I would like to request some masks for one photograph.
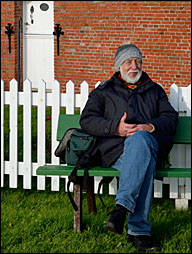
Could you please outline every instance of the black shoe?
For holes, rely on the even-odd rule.
[[[132,235],[128,235],[128,241],[132,243],[138,250],[143,251],[159,251],[161,250],[160,246],[159,246],[156,244],[152,242],[151,236],[145,235],[135,235],[137,236]]]
[[[111,215],[107,222],[105,223],[104,228],[109,230],[110,231],[114,233],[119,234],[121,235],[123,232],[123,228],[125,221],[127,213],[126,209],[125,208],[121,208],[118,204],[111,213]]]

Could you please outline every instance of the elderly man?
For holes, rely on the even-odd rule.
[[[157,251],[161,249],[158,245],[153,243],[151,236],[151,225],[149,221],[149,215],[153,193],[153,185],[156,166],[160,166],[166,159],[172,147],[172,137],[175,133],[178,120],[178,114],[169,103],[167,95],[161,86],[153,82],[149,76],[142,69],[142,54],[137,46],[133,44],[119,46],[115,55],[115,64],[118,71],[108,80],[100,85],[90,93],[89,98],[81,116],[80,123],[81,127],[88,133],[98,137],[98,143],[94,155],[103,167],[111,166],[120,171],[119,185],[116,197],[116,205],[104,227],[106,230],[122,235],[127,214],[128,216],[128,241],[132,242],[139,250],[146,251]]]

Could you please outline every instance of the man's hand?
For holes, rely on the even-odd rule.
[[[121,119],[116,129],[116,134],[122,137],[128,137],[136,133],[136,132],[141,130],[149,132],[152,130],[152,126],[148,124],[129,124],[125,123],[125,121],[127,117],[127,115],[125,111],[124,114]]]
[[[127,137],[135,133],[135,128],[138,126],[135,124],[129,124],[125,123],[125,121],[127,117],[127,115],[125,111],[124,114],[121,119],[117,127],[116,132],[117,135],[124,137],[126,136]]]

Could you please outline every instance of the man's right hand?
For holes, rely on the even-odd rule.
[[[123,137],[127,137],[132,135],[137,131],[136,129],[137,125],[135,124],[129,124],[125,123],[125,121],[127,117],[127,113],[125,111],[124,114],[120,120],[120,121],[116,129],[116,134],[119,136]]]

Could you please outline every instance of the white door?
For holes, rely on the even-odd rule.
[[[23,79],[28,79],[32,81],[32,88],[38,88],[38,83],[42,78],[47,84],[47,88],[51,88],[51,83],[54,79],[54,37],[53,33],[54,29],[53,1],[23,1],[23,51]]]

